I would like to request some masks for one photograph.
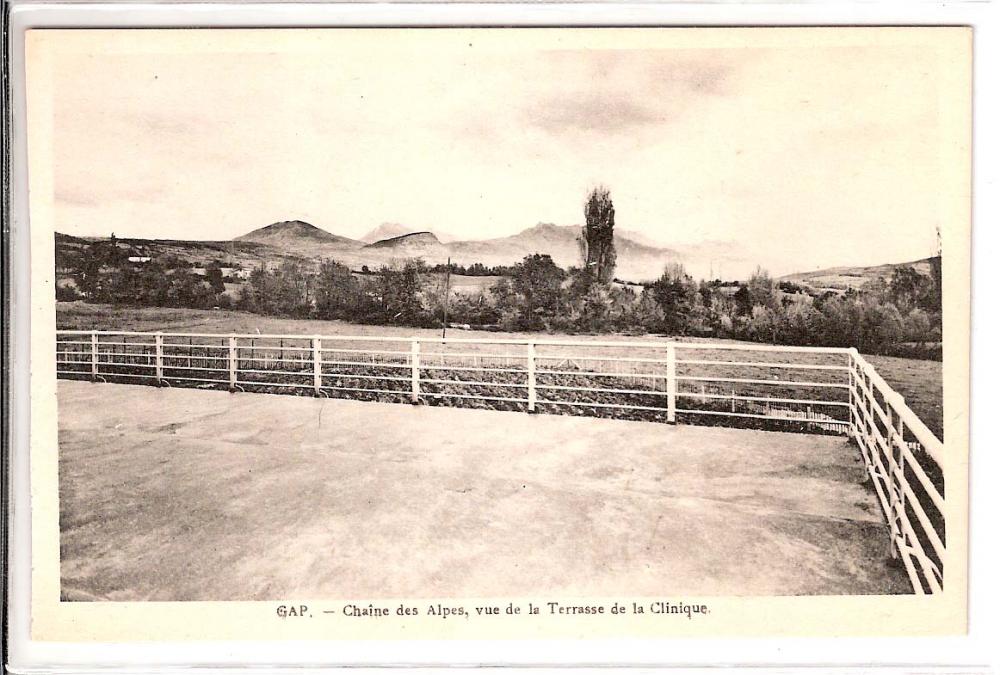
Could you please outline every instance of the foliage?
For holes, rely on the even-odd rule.
[[[365,299],[361,283],[357,280],[348,267],[330,260],[321,263],[316,282],[315,309],[316,314],[319,318],[332,319],[346,317],[358,312],[364,304]]]
[[[217,264],[212,263],[206,270],[206,278],[212,292],[216,294],[221,294],[226,290],[221,267]]]
[[[651,287],[651,291],[663,314],[662,324],[660,330],[669,334],[678,335],[687,335],[689,326],[689,320],[692,313],[692,309],[696,301],[697,289],[692,279],[686,272],[682,264],[672,263],[667,266],[661,276]]]
[[[657,280],[641,287],[601,279],[595,265],[563,270],[547,255],[535,254],[510,267],[454,267],[458,273],[483,275],[502,271],[497,282],[477,297],[449,291],[447,322],[509,330],[655,333],[682,336],[709,336],[791,345],[854,347],[866,353],[941,358],[941,325],[940,289],[935,277],[909,267],[898,267],[889,279],[876,279],[859,290],[817,293],[801,285],[775,281],[760,268],[744,282],[694,281],[681,264],[669,264]],[[58,260],[57,298],[118,305],[205,308],[234,306],[246,311],[283,317],[337,319],[370,324],[436,326],[445,322],[445,274],[416,260],[359,272],[327,259],[314,268],[287,261],[269,268],[263,264],[252,270],[235,299],[228,294],[219,260],[207,265],[202,276],[190,262],[166,255],[144,262],[121,241],[104,241],[67,249]],[[605,223],[613,222],[613,208],[608,197]],[[607,263],[608,254],[594,254]]]
[[[444,273],[450,269],[451,273],[459,275],[480,277],[485,276],[509,276],[513,274],[514,267],[506,265],[487,266],[477,262],[467,266],[453,263],[450,266],[445,264],[436,264],[427,268],[428,272]]]
[[[616,262],[616,254],[614,240],[615,210],[608,190],[602,186],[591,190],[585,205],[585,223],[581,241],[583,264],[584,268],[593,274],[593,278],[603,285],[613,281]]]
[[[239,307],[248,311],[280,316],[299,317],[308,316],[312,305],[311,297],[313,281],[312,276],[308,274],[296,263],[287,261],[280,266],[269,270],[262,266],[252,271],[248,283],[244,286],[238,302]]]
[[[519,327],[526,330],[535,330],[548,328],[550,322],[560,309],[562,297],[562,283],[566,277],[565,271],[558,267],[548,254],[534,254],[524,258],[515,268],[513,278],[513,289],[519,297]]]

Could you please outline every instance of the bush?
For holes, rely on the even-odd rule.
[[[76,288],[77,287],[68,284],[62,285],[57,284],[56,288],[55,295],[57,301],[68,301],[68,302],[80,300],[84,297]]]

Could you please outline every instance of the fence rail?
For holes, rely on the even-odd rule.
[[[851,432],[860,449],[890,531],[891,554],[901,559],[916,594],[935,593],[942,591],[945,557],[945,510],[943,473],[944,446],[906,404],[904,399],[888,385],[869,362],[852,348],[851,353]]]
[[[246,391],[257,391],[581,415],[847,435],[857,442],[890,531],[890,554],[901,559],[916,593],[937,592],[942,588],[945,551],[944,524],[943,445],[855,349],[661,341],[588,341],[256,334],[252,335],[157,332],[58,330],[56,356],[58,377]]]

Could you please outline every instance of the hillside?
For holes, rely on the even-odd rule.
[[[409,234],[415,233],[415,230],[404,225],[397,223],[384,222],[371,230],[358,240],[366,244],[372,244],[376,242]]]
[[[854,266],[834,267],[813,271],[796,273],[783,276],[780,280],[807,285],[819,290],[829,290],[842,291],[850,288],[859,289],[867,283],[878,278],[889,280],[892,276],[895,269],[903,267],[910,267],[922,274],[928,276],[932,275],[931,264],[933,257],[919,260],[907,262],[884,264],[873,266]]]
[[[340,251],[356,249],[363,246],[362,242],[331,233],[304,221],[294,220],[274,223],[235,238],[234,241],[249,242],[264,244],[277,248],[287,254],[292,254],[307,258],[328,257]]]
[[[302,260],[302,256],[287,251],[280,247],[253,241],[198,241],[159,239],[118,238],[117,244],[127,255],[149,257],[156,259],[173,258],[192,266],[201,267],[216,260],[224,265],[248,268],[258,267],[263,261],[272,266],[281,264],[285,260]],[[80,257],[88,254],[91,246],[103,242],[108,242],[107,238],[80,238],[55,232],[57,267],[74,264]]]
[[[383,240],[390,239],[410,234],[414,234],[426,231],[419,228],[412,227],[398,223],[384,222],[371,230],[358,239],[363,243],[370,244]],[[435,229],[428,232],[435,236],[440,243],[449,243],[457,240],[458,238],[448,233]]]
[[[399,252],[411,252],[418,255],[420,251],[427,250],[432,250],[443,245],[432,232],[415,232],[417,233],[405,234],[377,241],[365,246],[366,249],[387,249]]]
[[[355,260],[353,266],[367,265],[369,267],[376,267],[381,265],[392,264],[405,259],[421,259],[430,264],[447,261],[450,254],[448,247],[442,244],[432,232],[417,232],[375,242],[364,247],[358,254],[359,258]],[[345,260],[346,264],[351,264],[349,260]]]

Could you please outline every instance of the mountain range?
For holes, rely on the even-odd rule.
[[[141,256],[172,255],[200,267],[212,261],[228,261],[248,268],[290,260],[313,264],[325,259],[334,259],[356,270],[366,266],[371,269],[412,258],[421,258],[430,265],[447,262],[467,266],[478,263],[488,266],[511,265],[534,253],[548,254],[563,268],[579,265],[582,227],[540,223],[510,236],[479,240],[452,240],[433,231],[417,231],[397,223],[383,223],[358,240],[338,235],[301,220],[275,222],[226,241],[207,241],[118,239]],[[668,263],[682,263],[694,278],[745,279],[756,265],[755,256],[734,242],[710,241],[694,245],[663,246],[643,234],[623,229],[615,232],[617,258],[616,277],[629,281],[648,281],[657,278]],[[903,265],[913,266],[922,273],[929,274],[930,263],[926,260],[868,267],[841,267],[787,275],[779,278],[819,288],[842,289],[859,286],[875,276],[890,277],[894,268]],[[56,234],[57,250],[81,249],[99,238],[85,238]]]
[[[263,227],[236,238],[236,241],[267,245],[308,258],[332,258],[354,267],[366,266],[373,267],[408,258],[421,258],[430,265],[444,263],[450,258],[454,264],[469,265],[477,262],[487,266],[513,265],[532,253],[547,253],[561,267],[579,265],[581,227],[540,223],[511,236],[480,240],[458,240],[444,241],[437,233],[430,231],[414,231],[395,223],[384,223],[357,240],[335,235],[303,221],[285,221]],[[667,262],[681,262],[681,256],[676,250],[639,242],[623,233],[615,236],[617,256],[617,276],[636,281],[657,278]]]

